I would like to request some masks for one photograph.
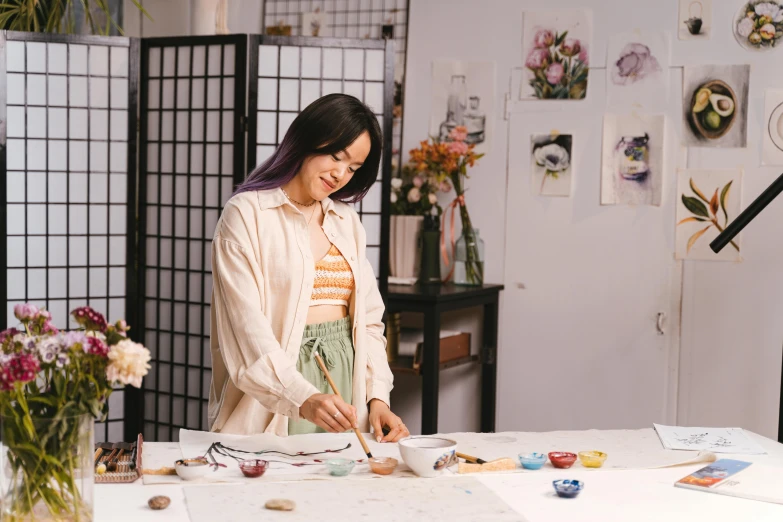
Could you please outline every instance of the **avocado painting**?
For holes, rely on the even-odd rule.
[[[749,77],[750,65],[732,65],[726,66],[710,65],[708,66],[686,66],[684,70],[683,85],[683,145],[694,147],[743,148],[747,146],[747,120]]]

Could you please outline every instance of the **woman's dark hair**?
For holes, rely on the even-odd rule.
[[[355,97],[339,93],[323,96],[306,107],[293,121],[280,144],[270,158],[254,169],[243,183],[237,187],[235,194],[250,191],[273,189],[283,186],[296,176],[306,158],[312,155],[336,154],[346,149],[365,131],[369,133],[371,144],[370,152],[362,165],[345,186],[330,196],[336,200],[351,203],[361,200],[376,181],[382,152],[381,130],[377,118],[370,109]]]

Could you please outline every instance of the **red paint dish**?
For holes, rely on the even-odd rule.
[[[239,462],[240,469],[245,476],[249,478],[256,478],[262,476],[265,472],[268,466],[268,462],[264,460],[256,459],[250,459]]]
[[[574,464],[577,459],[577,455],[573,453],[567,452],[550,452],[548,455],[549,459],[554,467],[564,469],[570,468]]]

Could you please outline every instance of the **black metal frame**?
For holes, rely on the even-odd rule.
[[[142,400],[138,400],[131,415],[139,423],[136,432],[145,431],[147,439],[154,439],[162,428],[169,431],[169,436],[162,439],[176,439],[176,428],[203,429],[206,423],[205,412],[208,395],[204,385],[206,373],[209,369],[204,352],[209,340],[208,324],[209,297],[205,288],[211,275],[205,264],[211,239],[206,230],[206,214],[213,211],[219,216],[224,198],[218,197],[218,207],[207,205],[207,179],[216,177],[219,189],[226,174],[222,172],[222,147],[231,142],[233,154],[231,190],[244,179],[246,155],[244,125],[246,103],[247,39],[245,35],[157,38],[143,39],[141,49],[141,85],[146,87],[150,83],[149,57],[150,49],[161,49],[158,102],[158,124],[156,144],[167,144],[162,134],[163,113],[169,111],[163,107],[163,92],[164,78],[174,82],[172,146],[172,161],[175,165],[177,145],[184,143],[187,148],[187,170],[186,204],[177,203],[175,171],[182,173],[177,164],[170,173],[161,173],[161,154],[159,148],[157,173],[151,174],[148,170],[147,148],[149,144],[149,89],[143,88],[141,94],[139,192],[139,252],[138,273],[142,297],[139,302],[138,315],[139,330],[155,336],[153,361],[155,368],[145,383]],[[171,276],[169,298],[162,298],[156,290],[154,299],[147,290],[147,243],[150,238],[156,240],[156,287],[161,288],[161,238],[171,240]],[[218,175],[207,174],[207,144],[215,145],[207,139],[209,78],[220,78],[218,115],[221,123],[218,133]],[[204,115],[201,141],[194,141],[191,136],[193,79],[204,79],[203,107],[198,108]],[[224,113],[223,83],[229,77],[233,78],[234,85],[232,142],[224,141],[222,120]],[[193,269],[188,262],[184,269],[176,267],[177,241],[184,241],[187,256],[195,243],[200,243],[199,257],[202,269]],[[152,234],[148,226],[148,209],[153,204],[147,200],[149,175],[157,176],[157,215],[158,233]],[[146,315],[146,303],[155,301],[155,321],[159,317],[162,303],[170,306],[170,329],[163,330]],[[189,82],[188,107],[182,109],[177,104],[177,80],[183,78]],[[221,50],[219,75],[209,75],[209,48],[219,45]],[[161,210],[164,206],[171,206],[171,237],[164,237],[160,232]],[[171,205],[162,205],[161,174],[170,174],[172,178]],[[187,140],[177,138],[177,112],[188,112]],[[164,52],[165,48],[174,48],[174,76],[164,76]],[[203,75],[194,75],[194,48],[205,47]],[[201,173],[191,173],[192,145],[201,145]],[[190,182],[194,177],[201,180],[201,205],[192,205]],[[190,48],[187,75],[179,75],[179,48]],[[176,274],[183,272],[185,279],[185,300],[181,303],[175,296]],[[187,214],[184,238],[177,237],[177,208],[184,208]],[[224,74],[226,46],[234,46],[233,75]],[[201,211],[200,228],[197,242],[192,235],[191,218],[194,211]],[[199,331],[194,333],[189,330],[191,306],[199,309]],[[176,308],[179,304],[185,308],[184,331],[176,331]],[[198,423],[189,422],[188,416],[190,401],[199,400]],[[184,361],[176,361],[175,339],[178,335],[184,338]],[[170,336],[169,360],[162,360],[161,334]],[[160,398],[168,394],[168,419],[160,421]],[[190,370],[198,370],[198,396],[191,395]],[[184,379],[182,394],[175,390],[175,372],[182,368]],[[169,389],[164,392],[160,390],[161,371],[165,370],[168,364]],[[175,399],[183,402],[182,423],[175,423]],[[200,277],[198,296],[190,296],[192,276]],[[154,418],[144,409],[147,397],[154,399]],[[198,354],[191,353],[194,339],[198,347]],[[146,429],[151,426],[156,430],[152,438]],[[191,364],[190,359],[196,357],[197,363]]]
[[[42,76],[46,85],[46,103],[34,106],[46,112],[44,136],[29,137],[26,122],[23,140],[34,139],[42,141],[48,149],[53,140],[65,142],[66,159],[70,156],[71,141],[85,141],[87,149],[85,175],[92,173],[89,150],[93,141],[90,136],[91,110],[102,110],[106,112],[107,137],[96,142],[106,145],[106,170],[99,173],[106,176],[106,201],[97,204],[90,201],[90,176],[86,177],[87,200],[78,202],[87,208],[87,230],[82,234],[71,233],[68,226],[71,201],[67,191],[64,202],[50,202],[48,186],[43,201],[30,203],[26,193],[23,205],[36,204],[46,206],[46,226],[44,234],[34,234],[46,241],[46,262],[40,265],[31,266],[26,258],[23,270],[44,270],[46,279],[45,303],[64,301],[67,314],[70,300],[103,300],[111,313],[111,301],[122,300],[126,317],[132,325],[136,294],[135,279],[133,272],[134,253],[136,165],[136,106],[137,77],[134,73],[133,54],[139,43],[134,39],[114,37],[59,35],[5,31],[0,36],[0,113],[7,114],[8,106],[7,62],[6,57],[8,40],[27,43],[38,42],[46,45],[44,71],[30,71],[26,51],[24,74],[26,83],[30,74]],[[93,264],[88,254],[83,269],[87,272],[85,296],[73,297],[69,291],[70,275],[65,277],[66,297],[50,297],[50,269],[69,270],[74,268],[70,261],[70,238],[83,236],[88,243],[92,237],[106,238],[106,263]],[[112,143],[122,142],[112,138],[110,125],[113,111],[111,82],[112,78],[120,78],[128,83],[127,102],[127,134],[124,141],[127,147],[126,180],[126,200],[121,203],[111,201],[111,175],[117,172],[111,166]],[[111,213],[112,206],[126,205],[125,254],[124,265],[112,265],[110,243],[113,236],[108,219],[106,233],[95,233],[90,230],[89,220],[90,206],[105,206],[107,218]],[[56,266],[49,266],[49,205],[64,205],[66,214],[65,234],[53,234],[66,239],[66,262]],[[87,114],[86,138],[71,138],[70,133],[70,119],[73,108],[70,97],[70,79],[83,76],[87,82],[87,100],[83,109]],[[87,46],[86,73],[75,74],[70,71],[70,46],[66,50],[65,72],[52,70],[49,60],[49,46],[55,44]],[[91,104],[89,81],[93,78],[105,78],[109,88],[106,108],[96,108]],[[0,185],[0,235],[5,253],[8,238],[7,191],[5,178]],[[49,112],[52,107],[65,111],[66,137],[49,137]],[[64,77],[67,83],[65,105],[60,106],[49,103],[50,90],[49,83],[51,77]],[[106,269],[106,296],[90,296],[90,269]],[[106,74],[90,74],[90,48],[107,48]],[[7,300],[0,321],[0,330],[7,327],[8,286],[7,282],[8,262],[7,253],[0,257],[0,267],[4,274],[0,282],[0,294]],[[112,48],[128,47],[128,72],[117,76],[112,71]],[[0,129],[0,171],[7,175],[8,130],[4,119]],[[124,268],[125,293],[121,296],[111,296],[111,269]],[[125,423],[125,415],[113,419],[109,410],[109,416],[103,427],[105,431],[96,438],[108,439],[110,424]],[[63,172],[70,187],[71,164],[67,159],[65,168],[56,172]],[[32,171],[45,173],[48,181],[51,159],[48,154],[44,168]],[[30,169],[25,145],[25,167],[19,172],[29,173]],[[31,235],[27,231],[27,213],[25,209],[25,244]],[[31,297],[25,280],[25,300],[40,299]],[[28,117],[28,106],[26,98],[23,105],[25,121]],[[67,317],[55,317],[59,321],[69,321]]]

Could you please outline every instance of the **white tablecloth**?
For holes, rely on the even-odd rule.
[[[602,470],[587,470],[577,465],[571,469],[561,471],[469,475],[478,479],[531,522],[570,520],[612,522],[643,521],[690,522],[694,520],[727,521],[782,521],[783,506],[675,488],[672,483],[704,465],[700,464],[662,469]],[[189,522],[182,484],[143,485],[140,480],[133,484],[96,484],[95,521],[146,521]],[[504,433],[485,436],[499,438],[558,440],[563,449],[580,450],[600,439],[603,432],[589,431],[559,432],[544,436],[537,434]],[[178,444],[170,443],[145,443],[144,466],[172,465],[174,460],[181,457]],[[740,455],[720,454],[721,458],[737,458],[781,467],[783,477],[783,446],[769,439],[750,433],[767,451],[767,455]],[[554,495],[551,483],[554,478],[576,478],[585,481],[585,489],[577,499],[560,499]],[[650,430],[630,430],[622,432],[623,446],[630,450],[637,446],[641,452],[649,448]],[[158,512],[149,510],[146,500],[155,495],[168,495],[172,501],[168,509]],[[379,487],[395,487],[396,478],[378,478]],[[510,443],[507,456],[515,457],[518,450]],[[428,483],[434,479],[406,478]],[[379,514],[377,522],[385,519]],[[148,450],[153,458],[147,459]],[[618,432],[611,432],[615,438]]]

